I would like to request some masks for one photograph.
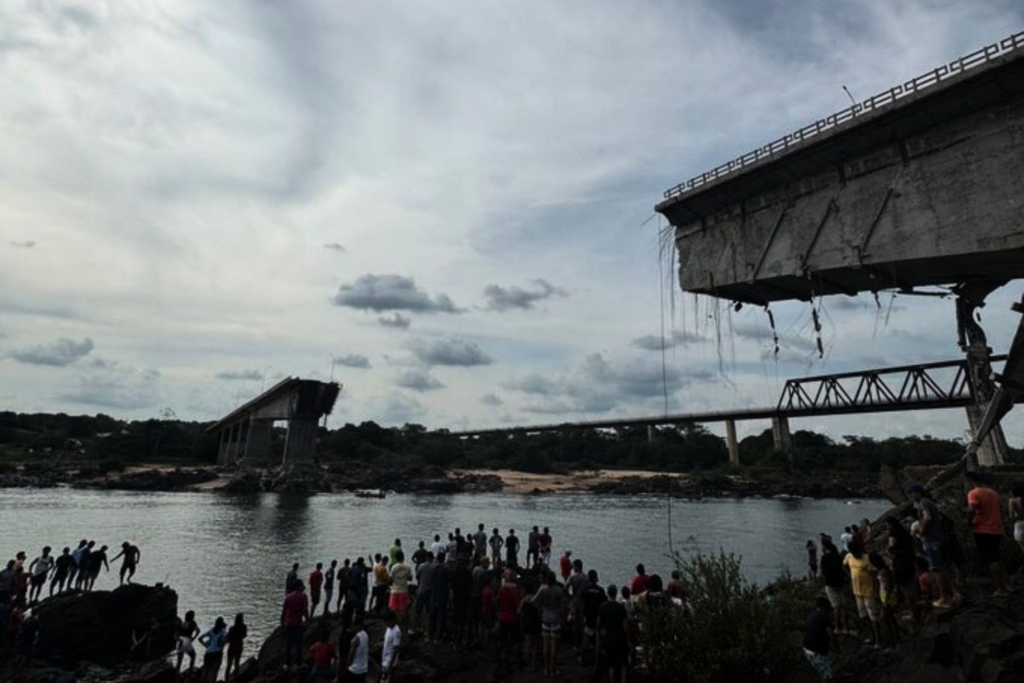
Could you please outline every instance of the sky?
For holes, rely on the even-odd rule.
[[[844,85],[860,100],[1024,28],[1024,4],[1014,0],[974,3],[931,0],[728,0],[364,2],[6,0],[0,11],[0,409],[145,418],[172,413],[184,419],[213,420],[285,376],[341,381],[344,388],[330,423],[374,421],[461,429],[774,405],[786,378],[959,357],[952,300],[897,296],[830,297],[821,302],[824,357],[819,359],[809,304],[773,305],[781,350],[776,356],[766,315],[680,292],[663,220],[652,211],[666,188],[848,105]],[[964,436],[968,424],[960,411],[795,420],[793,427],[833,434]],[[1008,309],[1023,289],[1013,282],[991,297],[982,317],[995,351],[1005,350],[1019,318]],[[1024,420],[1012,412],[1005,425],[1011,444],[1024,442]],[[741,422],[741,436],[768,427]]]

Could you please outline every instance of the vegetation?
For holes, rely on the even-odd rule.
[[[699,472],[712,476],[729,468],[725,440],[699,425],[659,427],[651,440],[646,428],[630,427],[612,430],[572,429],[528,435],[491,435],[469,440],[458,439],[445,430],[430,431],[416,423],[389,429],[370,421],[321,431],[319,447],[320,459],[326,465],[437,466],[448,468],[505,468],[537,473],[593,469],[645,469],[672,472]],[[178,420],[170,410],[163,410],[161,419],[122,421],[106,415],[24,414],[0,411],[0,461],[26,463],[44,461],[81,465],[110,471],[138,462],[213,463],[217,454],[218,440],[204,431],[207,424]],[[883,465],[894,467],[951,463],[963,452],[964,444],[958,440],[919,436],[879,439],[863,436],[845,436],[839,441],[811,431],[797,431],[792,436],[793,454],[775,452],[770,429],[740,441],[740,463],[750,474],[768,478],[795,472],[836,471],[873,474]],[[276,450],[283,449],[284,429],[275,429]],[[1014,452],[1015,459],[1022,460],[1020,451]]]
[[[800,640],[803,624],[813,610],[813,593],[795,582],[783,578],[765,591],[742,576],[739,557],[720,551],[717,555],[675,556],[675,563],[682,572],[690,594],[689,610],[661,609],[641,613],[641,641],[649,657],[650,681],[679,683],[702,683],[715,681],[778,682],[790,683],[816,680],[801,653]]]

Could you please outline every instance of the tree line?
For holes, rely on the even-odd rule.
[[[714,471],[729,467],[725,440],[701,425],[667,426],[656,428],[651,439],[646,426],[602,430],[573,428],[534,434],[496,434],[470,439],[457,438],[445,430],[429,430],[418,423],[389,428],[368,421],[319,432],[318,455],[321,464],[335,466],[436,466],[444,468],[504,468],[540,473],[599,468],[644,469],[672,472]],[[26,414],[4,411],[0,413],[0,459],[7,462],[45,464],[106,462],[111,470],[120,464],[152,462],[194,464],[216,462],[219,439],[204,432],[210,424],[173,419],[121,420],[106,415]],[[930,435],[880,438],[847,434],[839,439],[805,429],[793,432],[791,454],[775,451],[770,428],[745,438],[738,444],[742,467],[803,471],[830,470],[871,473],[884,465],[895,467],[952,463],[964,452],[963,440],[935,438]],[[283,450],[284,427],[274,428],[275,453]],[[1013,449],[1013,460],[1024,461],[1022,450]]]

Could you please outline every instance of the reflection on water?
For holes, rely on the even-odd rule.
[[[804,544],[823,530],[837,536],[844,526],[863,517],[873,518],[889,507],[884,501],[734,500],[672,501],[670,518],[668,502],[661,498],[582,495],[518,496],[494,494],[437,496],[425,495],[393,496],[383,500],[356,498],[350,495],[156,493],[59,490],[0,490],[0,557],[24,548],[32,558],[44,543],[59,549],[84,537],[115,547],[128,538],[139,543],[143,554],[136,579],[147,584],[162,581],[178,589],[181,609],[195,609],[204,625],[244,610],[254,638],[264,638],[278,620],[286,570],[297,560],[307,574],[315,563],[385,551],[396,536],[408,547],[458,526],[472,532],[481,521],[487,528],[516,529],[525,550],[527,532],[532,525],[551,526],[556,557],[566,548],[600,574],[603,582],[621,584],[629,579],[637,562],[644,562],[650,571],[668,574],[672,549],[687,554],[721,548],[741,555],[746,576],[763,583],[784,570],[800,575],[805,571]],[[99,578],[98,588],[116,586],[116,570]]]

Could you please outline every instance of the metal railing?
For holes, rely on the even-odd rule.
[[[959,58],[913,79],[793,132],[673,187],[663,192],[666,199],[682,196],[710,182],[731,174],[750,165],[777,155],[795,145],[817,136],[864,114],[894,105],[904,98],[934,86],[960,74],[986,64],[995,59],[1024,48],[1024,30],[1002,40]]]

